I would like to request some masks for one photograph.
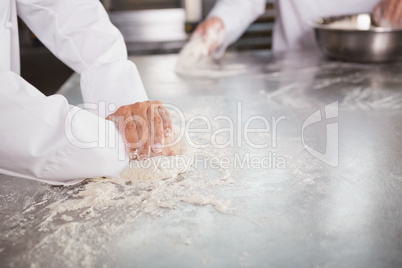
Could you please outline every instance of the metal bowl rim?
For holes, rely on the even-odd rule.
[[[371,17],[371,14],[365,13],[362,13],[358,14],[354,14],[338,16],[320,17],[314,19],[310,21],[308,21],[307,25],[315,29],[325,30],[329,31],[348,32],[364,32],[371,33],[375,32],[382,33],[390,33],[395,32],[399,33],[402,32],[402,28],[381,27],[377,27],[373,26],[369,29],[350,29],[332,28],[323,24],[317,22],[317,21],[322,20],[331,19],[335,19],[333,20],[348,18],[360,15],[370,15]]]

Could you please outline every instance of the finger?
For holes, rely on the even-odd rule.
[[[135,123],[131,115],[127,114],[128,115],[122,116],[109,115],[106,119],[114,122],[121,133],[124,141],[128,148],[136,148],[137,140],[137,136]]]
[[[163,126],[165,137],[169,137],[173,135],[172,121],[171,118],[170,113],[162,106],[160,106],[158,110],[163,122]]]
[[[125,133],[123,137],[125,140],[126,147],[127,147],[130,159],[135,159],[137,158],[138,148],[138,138],[137,127],[134,118],[130,115],[124,121],[124,126],[119,126],[124,129],[124,133]],[[118,120],[121,121],[123,120]]]
[[[383,19],[385,19],[387,26],[392,26],[392,22],[395,15],[395,9],[397,2],[395,2],[400,0],[389,0],[383,2]]]
[[[116,116],[113,114],[108,116],[104,119],[107,120],[114,122],[116,125],[117,127],[118,125],[118,116]]]
[[[388,8],[389,12],[387,12],[387,18],[391,27],[396,27],[397,21],[398,12],[397,7],[399,0],[389,0]]]
[[[115,122],[115,117],[113,114],[108,116],[104,119]]]
[[[147,159],[150,155],[151,152],[150,147],[150,131],[149,122],[147,116],[147,110],[141,112],[141,115],[135,115],[133,116],[135,120],[137,133],[138,135],[138,159],[143,160]]]
[[[127,135],[126,130],[126,126],[128,123],[128,129],[132,129],[133,127],[128,122],[132,117],[129,115],[127,116],[128,120],[126,121],[123,116],[117,116],[114,114],[107,116],[105,120],[109,120],[115,123],[118,129],[122,136],[124,142],[126,146],[127,152],[129,153],[129,157],[133,160],[137,158],[137,139],[134,138],[138,136],[135,132],[135,136],[129,133]],[[128,141],[127,139],[128,136]]]
[[[167,137],[165,142],[165,146],[164,150],[163,155],[175,155],[180,154],[181,150],[180,141],[179,143],[178,136],[175,134],[170,137]]]
[[[380,26],[381,26],[382,11],[382,7],[381,2],[379,3],[374,7],[373,12],[373,18],[375,25]]]
[[[394,26],[394,27],[401,28],[402,26],[402,1],[400,0],[400,2],[399,0],[395,9]]]
[[[164,140],[164,136],[163,121],[160,115],[158,110],[161,105],[160,103],[154,103],[149,107],[148,114],[149,121],[151,125],[150,131],[151,129],[150,135],[151,133],[151,146],[153,152],[158,154],[162,152],[163,148]]]

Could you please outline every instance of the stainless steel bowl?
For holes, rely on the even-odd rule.
[[[310,25],[314,28],[317,41],[320,48],[324,54],[331,58],[345,61],[364,62],[381,62],[402,60],[402,29],[376,27],[372,21],[370,14],[359,14],[334,17],[320,18],[313,21]]]

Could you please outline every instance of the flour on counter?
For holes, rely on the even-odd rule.
[[[390,92],[386,90],[382,90],[369,87],[361,88],[363,87],[356,87],[358,88],[349,89],[344,98],[340,104],[341,109],[360,110],[400,110],[402,107],[402,92]]]
[[[108,237],[121,234],[129,224],[144,216],[161,216],[166,209],[179,209],[181,205],[211,206],[221,213],[235,213],[230,207],[231,201],[221,198],[210,192],[211,187],[228,186],[234,183],[233,179],[227,176],[227,172],[221,170],[221,175],[212,179],[204,179],[193,173],[164,180],[150,180],[146,181],[136,180],[128,180],[121,178],[99,178],[87,180],[86,184],[82,184],[78,192],[70,193],[70,195],[47,206],[48,211],[43,219],[39,224],[39,231],[48,234],[33,249],[29,254],[36,255],[36,260],[45,260],[50,253],[57,260],[57,251],[63,250],[63,256],[70,256],[71,263],[64,263],[68,266],[80,265],[85,266],[93,266],[96,258],[101,254],[107,253],[103,246],[108,241]],[[37,263],[38,268],[44,263]],[[64,257],[59,261],[65,261]]]
[[[15,262],[15,266],[24,266],[26,260],[36,260],[29,262],[32,267],[42,267],[48,265],[48,258],[52,255],[52,265],[63,265],[72,267],[83,266],[95,266],[100,257],[108,254],[107,244],[110,238],[122,235],[137,221],[142,220],[146,217],[159,217],[169,210],[191,209],[192,206],[210,206],[220,213],[232,214],[237,212],[231,205],[231,200],[217,195],[218,187],[229,187],[235,182],[233,173],[223,168],[217,169],[211,173],[206,171],[188,169],[188,163],[194,162],[194,151],[184,147],[183,159],[187,162],[185,166],[179,166],[179,172],[169,173],[166,179],[146,176],[146,180],[140,180],[130,172],[124,176],[116,178],[96,178],[88,179],[80,184],[67,187],[55,187],[44,185],[43,199],[28,199],[22,215],[13,215],[9,223],[20,227],[11,228],[2,236],[14,240],[23,239],[26,232],[23,223],[29,218],[31,223],[36,229],[32,238],[33,243],[30,250]],[[221,156],[228,152],[213,148],[205,152],[197,152],[207,158]]]

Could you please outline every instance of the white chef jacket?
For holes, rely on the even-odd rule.
[[[380,0],[337,0],[333,1],[327,0],[276,0],[275,5],[275,9],[276,18],[273,36],[273,51],[279,51],[309,49],[317,47],[315,40],[313,29],[308,26],[308,22],[318,17],[334,16],[367,12],[370,13],[374,7]],[[217,17],[221,18],[225,26],[226,32],[226,38],[224,43],[220,48],[221,51],[226,49],[227,46],[236,41],[252,22],[264,13],[266,0],[219,0],[207,17]]]
[[[122,35],[111,23],[105,10],[98,0],[0,0],[0,162],[0,173],[61,185],[72,184],[88,177],[109,176],[118,176],[128,163],[121,136],[113,123],[104,119],[109,114],[114,112],[107,109],[103,112],[92,108],[91,112],[71,106],[63,96],[55,95],[47,97],[19,76],[19,57],[17,23],[17,13],[49,50],[81,76],[81,87],[84,103],[97,104],[102,101],[107,108],[111,104],[119,106],[147,100],[147,96],[135,65],[128,58],[125,44]]]

